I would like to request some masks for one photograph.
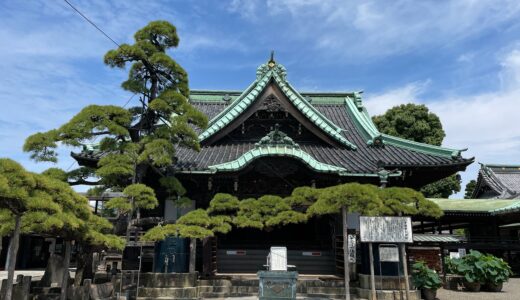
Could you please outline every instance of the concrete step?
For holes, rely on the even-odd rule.
[[[302,297],[304,299],[345,299],[345,294],[330,294],[312,293],[308,293],[304,294],[297,294],[297,298],[300,297]],[[357,295],[352,293],[350,294],[352,299],[357,299]]]
[[[136,300],[172,300],[172,298],[170,297],[137,297]],[[175,298],[175,300],[200,300],[200,298]]]
[[[232,286],[231,289],[231,293],[240,294],[258,294],[259,288],[258,286]]]
[[[314,294],[344,294],[345,292],[345,288],[343,287],[307,287],[305,292],[307,293]],[[357,288],[353,287],[350,288],[350,293],[353,294],[357,293]]]
[[[229,293],[223,292],[203,292],[199,294],[199,298],[225,298],[229,296]]]
[[[199,293],[231,293],[231,291],[232,287],[228,286],[198,286],[197,288]]]
[[[178,299],[193,298],[197,298],[198,296],[197,288],[193,287],[181,288],[154,288],[140,287],[138,297],[146,297],[150,298],[157,297],[166,297]]]
[[[259,284],[259,280],[257,279],[250,279],[238,280],[232,279],[231,282],[233,286],[258,286]]]
[[[385,300],[406,299],[405,291],[393,290],[377,290],[376,293],[377,300]],[[358,297],[365,299],[372,299],[371,294],[371,290],[367,289],[357,288],[357,293]],[[410,293],[410,300],[421,300],[420,291],[416,290],[412,290]]]
[[[144,273],[139,276],[140,282],[140,286],[154,288],[152,287],[163,288],[170,288],[177,287],[175,288],[194,287],[197,285],[197,275],[194,273]]]
[[[297,294],[296,300],[313,300],[340,299],[345,299],[345,295],[344,294],[338,295],[332,295],[314,294]],[[360,300],[362,299],[358,298],[356,294],[351,294],[350,296],[351,300]]]
[[[231,280],[225,279],[202,279],[198,281],[198,285],[201,286],[232,286],[232,284]]]

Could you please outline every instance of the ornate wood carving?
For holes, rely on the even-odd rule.
[[[278,98],[272,94],[268,96],[263,100],[260,110],[264,110],[268,112],[281,112],[279,111],[285,112],[286,110],[285,109]]]

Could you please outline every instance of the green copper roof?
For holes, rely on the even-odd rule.
[[[366,109],[362,104],[361,99],[361,95],[358,93],[354,93],[354,97],[347,97],[344,102],[348,113],[352,118],[358,129],[365,138],[366,142],[369,146],[378,146],[389,145],[423,153],[438,156],[453,158],[460,157],[462,150],[453,149],[421,143],[393,136],[381,133],[376,127]]]
[[[276,124],[275,129],[262,138],[259,142],[255,144],[255,148],[245,153],[235,160],[220,164],[211,166],[209,166],[209,170],[228,171],[238,171],[256,159],[267,156],[281,156],[297,158],[298,159],[315,171],[325,173],[331,173],[347,172],[347,170],[343,168],[323,163],[318,161],[300,148],[300,146],[284,133],[279,130],[278,124]]]
[[[258,158],[269,156],[279,156],[296,158],[308,166],[314,171],[324,173],[334,173],[342,176],[380,177],[384,174],[380,172],[376,173],[350,173],[347,169],[324,163],[319,161],[300,148],[300,146],[284,133],[280,131],[277,123],[275,129],[262,138],[255,144],[255,148],[250,150],[234,160],[220,164],[214,165],[208,167],[211,173],[219,171],[228,172],[237,171],[243,168]],[[399,172],[384,172],[385,181],[389,177],[398,177],[403,173]]]
[[[347,140],[341,133],[341,128],[340,128],[324,116],[315,108],[286,81],[286,72],[283,66],[270,61],[269,63],[261,65],[257,71],[257,78],[252,84],[225,109],[210,121],[207,129],[199,135],[200,142],[210,137],[232,122],[236,118],[244,112],[257,98],[272,79],[280,88],[285,95],[294,106],[313,123],[331,137],[342,144],[352,149],[356,149],[356,146]]]
[[[454,199],[428,199],[435,203],[444,211],[455,212],[478,213],[501,214],[512,212],[516,212],[520,211],[520,200],[487,199],[462,199],[458,200]]]
[[[297,158],[316,172],[327,173],[332,173],[347,172],[347,170],[343,168],[319,162],[307,153],[297,147],[282,145],[261,145],[245,153],[237,159],[232,161],[217,165],[209,166],[209,169],[214,169],[220,171],[238,171],[256,159],[261,157],[270,156],[280,156]]]

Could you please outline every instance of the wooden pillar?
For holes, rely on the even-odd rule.
[[[369,256],[370,272],[370,276],[371,296],[371,300],[376,300],[377,298],[376,290],[375,285],[375,279],[374,262],[373,251],[373,247],[372,243],[368,243],[369,249]]]

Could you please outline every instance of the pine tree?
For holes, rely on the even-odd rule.
[[[104,233],[111,228],[111,224],[99,218],[92,213],[87,199],[74,192],[68,184],[47,176],[29,172],[17,163],[9,159],[0,159],[0,232],[2,236],[11,235],[7,262],[8,276],[6,292],[3,299],[11,299],[16,259],[18,251],[20,234],[25,233],[43,233],[65,239],[68,244],[72,240],[77,240],[85,243],[117,248],[122,248],[124,241],[112,235]],[[65,261],[67,266],[70,259],[70,243],[67,247]],[[67,285],[62,283],[62,300],[66,294]]]
[[[127,231],[126,236],[129,241],[133,216],[139,218],[141,209],[149,209],[157,206],[158,202],[152,189],[142,184],[147,173],[162,177],[172,177],[176,145],[198,150],[200,149],[195,128],[203,128],[207,126],[207,119],[205,115],[194,108],[189,102],[188,76],[184,69],[166,54],[167,50],[177,47],[179,42],[175,26],[165,21],[153,21],[135,33],[133,45],[123,44],[105,55],[104,62],[111,67],[124,69],[130,63],[129,78],[121,84],[123,89],[139,96],[140,106],[128,108],[112,105],[91,105],[86,107],[61,127],[45,132],[32,135],[25,141],[24,150],[31,153],[31,157],[37,161],[57,161],[56,149],[59,143],[70,146],[83,148],[86,152],[90,151],[87,144],[99,141],[93,151],[101,156],[96,166],[80,168],[67,174],[70,183],[95,185],[116,191],[123,191],[124,196],[110,200],[106,205],[126,214]],[[172,198],[186,200],[183,196],[185,192],[179,182],[174,179],[164,181]],[[100,179],[96,181],[88,180],[92,175]]]
[[[355,212],[368,216],[389,215],[408,215],[421,214],[429,216],[438,217],[442,215],[442,212],[438,206],[432,202],[425,199],[421,193],[407,188],[396,187],[381,189],[376,186],[356,183],[348,183],[321,189],[303,188],[299,188],[294,190],[291,197],[301,203],[312,203],[306,212],[310,216],[341,213],[343,228],[343,246],[344,264],[346,295],[346,300],[350,299],[349,292],[349,268],[347,248],[348,237],[347,234],[347,219],[348,213]]]

